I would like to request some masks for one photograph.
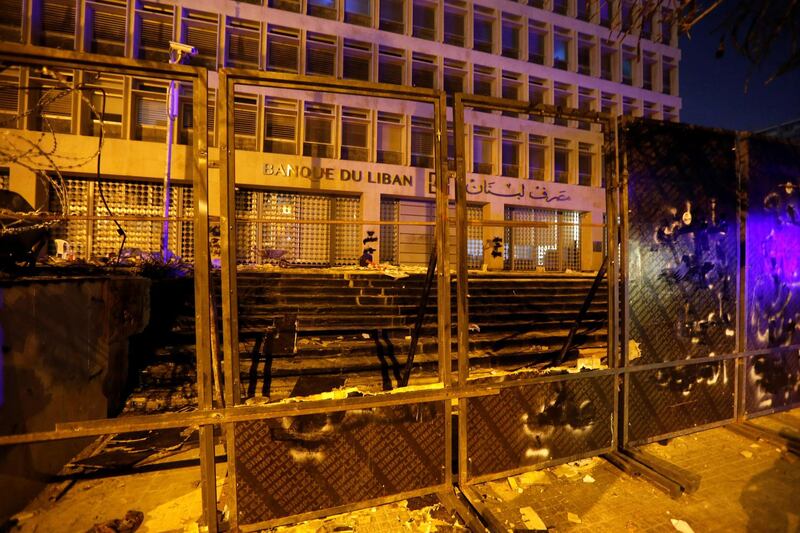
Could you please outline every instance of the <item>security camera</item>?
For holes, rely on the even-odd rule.
[[[198,53],[196,47],[186,44],[174,41],[170,41],[170,50],[176,52],[183,54],[187,54],[193,56]]]

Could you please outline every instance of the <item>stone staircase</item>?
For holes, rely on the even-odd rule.
[[[247,396],[268,396],[272,399],[288,396],[300,376],[339,376],[349,386],[380,390],[394,387],[407,356],[425,278],[421,273],[396,280],[377,271],[287,270],[260,272],[241,271],[238,275],[241,384]],[[472,272],[469,279],[470,367],[512,370],[524,365],[548,366],[559,353],[595,278],[591,274],[497,273]],[[141,392],[151,392],[178,385],[184,397],[187,383],[194,380],[194,316],[188,312],[178,318],[164,347],[158,350],[152,364],[143,369]],[[603,282],[573,342],[569,358],[606,354],[607,288]],[[420,335],[411,384],[436,381],[438,364],[436,289],[434,282]],[[255,341],[287,315],[297,317],[296,352],[275,355],[267,361],[254,347]],[[451,286],[452,354],[456,355],[456,280]],[[219,278],[215,282],[219,319]]]

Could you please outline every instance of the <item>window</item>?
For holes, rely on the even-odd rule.
[[[520,142],[521,134],[518,132],[503,130],[502,137],[502,176],[520,178],[520,152],[521,144]]]
[[[178,118],[178,143],[186,145],[191,145],[193,141],[193,128],[194,122],[192,93],[191,86],[184,85],[181,89],[180,111]],[[209,89],[207,97],[207,113],[206,120],[208,135],[208,146],[216,146],[215,135],[215,89]]]
[[[601,49],[601,78],[610,81],[616,81],[616,77],[615,72],[617,67],[616,64],[616,49],[614,48],[614,44],[609,41],[603,41],[603,45]]]
[[[444,43],[461,47],[465,47],[465,28],[466,10],[464,2],[446,2],[444,10]]]
[[[642,8],[640,36],[645,39],[652,39],[653,33],[653,20],[654,16],[653,12],[652,7],[649,6]]]
[[[344,7],[345,5],[344,21],[348,23],[369,27],[370,27],[372,22],[371,9],[371,0],[345,0]]]
[[[592,9],[592,0],[577,0],[577,19],[590,22],[593,14]]]
[[[455,150],[454,126],[452,121],[448,121],[446,126],[447,144],[447,166],[448,170],[456,171],[456,167]]]
[[[601,96],[602,96],[601,105],[601,110],[603,113],[607,113],[613,116],[618,116],[618,109],[616,97],[613,93],[607,93],[603,92]]]
[[[337,48],[336,37],[308,32],[306,40],[306,74],[325,76],[336,76],[336,64]]]
[[[256,129],[258,102],[257,96],[249,94],[240,93],[234,95],[234,122],[235,148],[237,149],[253,151],[257,150]]]
[[[478,126],[473,126],[473,173],[494,174],[494,149],[495,133],[494,129]]]
[[[299,73],[299,45],[300,39],[299,30],[272,25],[269,25],[267,32],[267,70],[295,73]]]
[[[569,15],[569,0],[553,0],[553,11],[558,14],[563,15]]]
[[[678,122],[678,114],[675,108],[670,106],[664,106],[663,111],[664,121]]]
[[[91,73],[87,72],[85,81],[86,87],[91,90],[83,92],[83,97],[88,98],[94,111],[87,110],[86,123],[90,130],[81,133],[99,137],[102,128],[104,137],[115,138],[122,138],[123,98],[124,76],[101,73]],[[102,127],[100,118],[102,112]]]
[[[0,75],[0,123],[3,128],[17,128],[17,122],[16,118],[19,114],[20,96],[18,89],[20,82],[20,72],[18,67],[7,67]]]
[[[528,0],[528,5],[534,7],[541,9],[545,9],[545,0]]]
[[[236,18],[228,17],[226,21],[226,48],[227,58],[226,65],[233,67],[246,68],[251,68],[255,69],[259,68],[259,58],[260,54],[259,50],[260,32],[259,23]]]
[[[183,35],[182,42],[195,47],[199,53],[189,61],[194,65],[204,66],[210,69],[215,69],[217,65],[217,40],[218,19],[217,15],[193,10],[183,9]]]
[[[554,36],[553,67],[564,70],[570,70],[570,56],[571,38],[568,30],[556,28]]]
[[[634,22],[634,8],[632,0],[620,0],[621,20],[621,30],[626,33],[630,33],[633,28]]]
[[[135,140],[163,142],[166,138],[166,127],[167,123],[166,102],[167,83],[162,81],[154,81],[134,80],[132,94],[134,105],[135,120],[133,136]]]
[[[622,53],[622,83],[628,85],[634,85],[635,81],[635,70],[636,54],[635,50],[625,46]]]
[[[554,106],[561,108],[568,108],[572,107],[572,88],[568,85],[560,83],[554,83]],[[554,121],[555,125],[565,126],[569,126],[569,122],[566,118],[557,117]]]
[[[673,13],[668,9],[661,9],[661,22],[660,26],[661,30],[661,42],[664,44],[672,44],[672,33]]]
[[[495,74],[494,69],[477,65],[473,66],[473,94],[478,95],[489,96],[493,95],[495,79]]]
[[[595,106],[596,98],[595,93],[592,89],[584,88],[579,88],[578,107],[581,111],[588,112],[595,111]],[[591,123],[587,121],[578,121],[578,128],[585,130],[591,130]]]
[[[643,55],[643,73],[642,87],[647,90],[654,90],[657,73],[657,62],[655,54],[645,52]]]
[[[626,116],[639,116],[638,110],[639,111],[636,99],[628,97],[623,97],[622,114]]]
[[[334,108],[330,105],[320,104],[309,102],[305,102],[304,113],[304,133],[303,156],[330,158],[334,157],[333,132]]]
[[[501,89],[503,98],[515,100],[521,100],[520,89],[522,85],[521,81],[521,74],[505,71],[504,71],[502,73],[502,85]],[[517,113],[509,111],[503,111],[503,116],[517,116]]]
[[[531,105],[544,104],[549,104],[547,80],[531,76],[529,77],[528,90],[528,100]],[[531,115],[530,119],[540,122],[544,122],[544,118],[538,115]]]
[[[538,24],[534,23],[529,26],[528,45],[528,62],[545,65],[546,51],[546,40],[547,32],[546,27],[542,24]]]
[[[269,7],[288,11],[298,13],[300,13],[301,9],[301,0],[269,0]]]
[[[578,185],[585,186],[592,186],[594,161],[593,148],[591,144],[583,143],[579,143],[578,166]]]
[[[334,20],[337,18],[337,11],[336,0],[307,0],[307,15]]]
[[[93,53],[120,56],[124,56],[127,30],[126,15],[126,3],[92,1],[87,3],[87,27],[90,32],[87,50]]]
[[[658,107],[656,103],[650,102],[644,102],[643,109],[643,117],[647,119],[658,119]]]
[[[75,49],[76,7],[75,0],[41,0],[41,31],[38,44],[49,47],[71,50]],[[7,17],[4,11],[3,18]]]
[[[352,79],[366,81],[370,81],[370,69],[372,53],[371,52],[371,44],[352,40],[345,38],[343,48],[343,79]]]
[[[404,115],[382,112],[378,112],[377,121],[377,162],[399,165],[403,165]]]
[[[554,181],[558,183],[569,183],[570,163],[570,158],[571,152],[570,145],[570,141],[562,139],[554,139]]]
[[[512,15],[503,14],[502,25],[502,55],[509,58],[518,59],[520,54],[520,30],[521,32],[520,18]]]
[[[263,148],[265,152],[295,155],[297,151],[297,136],[298,106],[296,100],[276,98],[265,98],[264,125],[264,135]]]
[[[579,34],[578,43],[578,73],[586,75],[592,75],[593,71],[593,59],[595,48],[595,42],[593,37],[589,35]]]
[[[6,4],[7,8],[3,11],[3,17],[0,17],[0,41],[23,42],[22,35],[23,8],[24,4],[23,0],[11,0],[10,5]]]
[[[379,82],[384,83],[388,83],[404,85],[405,58],[403,50],[380,47],[379,52],[379,63],[378,70]]]
[[[370,152],[369,141],[370,112],[366,110],[343,107],[342,109],[341,144],[341,159],[356,161],[368,161]]]
[[[412,54],[412,86],[434,89],[436,88],[437,69],[435,57],[417,53]]]
[[[451,94],[459,92],[465,92],[466,68],[465,63],[448,59],[444,59],[444,89],[446,93]]]
[[[665,56],[662,67],[662,92],[669,95],[674,94],[674,73],[675,71],[674,64],[671,58],[666,58]]]
[[[607,28],[611,28],[612,24],[611,2],[607,1],[599,0],[599,6],[600,24]]]
[[[403,0],[380,0],[380,14],[379,29],[402,34],[404,33],[404,4]]]
[[[493,53],[493,32],[494,16],[493,11],[476,5],[474,6],[473,39],[473,49],[488,53]]]
[[[545,137],[533,134],[530,134],[528,147],[529,153],[528,161],[529,165],[529,179],[541,181],[545,181],[546,155],[547,146]]]
[[[143,2],[136,12],[138,23],[138,29],[137,34],[139,38],[137,58],[145,59],[168,63],[169,57],[170,41],[173,40],[173,7]]]
[[[412,117],[411,122],[411,166],[429,168],[433,168],[434,144],[434,139],[433,120],[431,119],[416,117]]]
[[[412,36],[429,40],[436,40],[436,4],[418,0],[413,1],[412,26]]]

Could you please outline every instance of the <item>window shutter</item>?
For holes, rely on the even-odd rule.
[[[166,109],[164,100],[156,100],[142,97],[138,99],[137,106],[137,121],[139,125],[148,126],[165,126],[167,122]]]
[[[327,144],[332,142],[331,130],[332,122],[331,118],[307,116],[305,123],[306,127],[305,136],[307,141],[311,142]]]
[[[333,76],[336,74],[336,48],[335,44],[313,42],[309,41],[307,46],[306,63],[306,74]]]
[[[117,10],[105,9],[96,9],[92,11],[91,29],[92,33],[91,42],[91,52],[112,55],[123,55],[126,36],[126,18],[124,9]]]
[[[0,40],[15,42],[22,42],[22,37],[21,33],[23,8],[24,0],[0,0],[0,9],[4,15],[0,19]]]
[[[258,68],[259,62],[259,36],[258,27],[252,28],[239,27],[243,22],[234,27],[227,26],[227,35],[226,50],[228,58],[227,64],[231,66],[245,68]]]
[[[404,4],[403,0],[381,0],[380,5],[380,22],[379,29],[399,33],[403,33],[404,29]]]
[[[462,11],[450,10],[446,9],[444,19],[444,39],[445,43],[463,47],[465,42],[465,34],[464,30],[465,26],[465,16]]]
[[[198,52],[197,57],[192,60],[192,64],[197,64],[205,66],[212,69],[216,67],[217,59],[217,30],[216,25],[208,24],[189,23],[186,28],[186,43],[197,48]]]
[[[268,70],[284,71],[297,73],[299,65],[299,38],[296,36],[285,36],[270,32],[268,39]]]
[[[76,20],[75,1],[58,1],[50,0],[42,2],[42,45],[70,50],[74,49],[74,39]]]

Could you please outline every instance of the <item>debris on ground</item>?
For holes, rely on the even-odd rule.
[[[746,458],[749,459],[753,457],[753,453],[747,450],[744,450],[740,452],[741,455]]]
[[[96,524],[88,533],[132,533],[136,531],[142,523],[144,519],[144,515],[141,511],[129,510],[122,519],[117,519],[111,520],[102,524]]]
[[[694,533],[694,532],[690,525],[686,522],[682,520],[676,519],[670,519],[670,520],[674,528],[681,533]]]
[[[581,524],[582,522],[581,518],[577,515],[573,513],[569,512],[567,514],[567,518],[569,522],[577,524]]]
[[[595,481],[595,480],[591,475],[587,474],[583,477],[583,482],[586,483],[594,483]]]
[[[548,528],[536,512],[530,507],[523,507],[519,510],[524,524],[527,529],[535,531],[547,531]]]

